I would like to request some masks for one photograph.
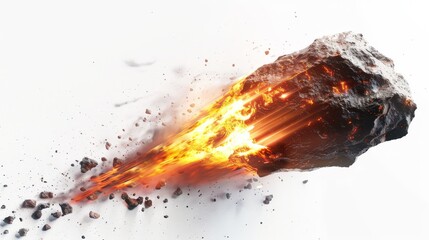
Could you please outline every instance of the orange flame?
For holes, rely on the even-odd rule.
[[[257,170],[248,164],[250,156],[259,156],[265,159],[269,150],[268,146],[276,142],[297,130],[307,125],[311,119],[297,116],[305,110],[293,110],[282,108],[257,119],[251,120],[258,108],[268,106],[276,102],[285,102],[289,96],[296,92],[291,91],[287,92],[282,86],[268,87],[263,84],[243,94],[244,78],[233,85],[227,94],[212,105],[203,110],[199,118],[193,123],[177,134],[165,143],[157,146],[142,155],[128,159],[123,165],[115,167],[97,176],[90,179],[91,186],[87,187],[87,190],[76,195],[72,200],[80,201],[102,192],[107,193],[134,185],[155,186],[157,182],[184,183],[190,184],[219,179],[219,177],[234,173],[239,174],[246,174],[253,173]],[[310,99],[307,106],[315,103]]]

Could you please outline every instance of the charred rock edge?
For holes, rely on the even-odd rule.
[[[295,109],[307,99],[311,99],[315,102],[309,109],[300,113],[299,117],[306,117],[317,114],[323,118],[325,122],[301,129],[273,146],[269,146],[276,154],[276,158],[268,163],[258,156],[252,156],[248,162],[257,169],[260,176],[264,176],[279,170],[310,170],[329,166],[348,167],[354,163],[356,158],[370,148],[383,142],[400,138],[407,135],[409,126],[414,116],[416,105],[411,98],[409,87],[403,76],[395,72],[393,61],[380,53],[366,42],[361,34],[355,34],[351,32],[346,32],[317,39],[308,47],[300,51],[279,57],[275,62],[262,66],[244,80],[243,93],[263,85],[276,86],[280,85],[287,89],[295,89],[296,93],[289,101],[286,106],[278,105],[261,111],[260,115],[264,115],[280,108]],[[336,94],[331,90],[342,81],[350,87],[346,94]],[[320,132],[326,134],[329,138],[321,139]],[[350,138],[350,131],[355,131],[354,135]],[[257,112],[254,121],[259,117]],[[354,124],[346,124],[352,120]]]

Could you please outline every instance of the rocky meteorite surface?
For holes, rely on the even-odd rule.
[[[270,147],[271,151],[275,154],[275,160],[268,163],[256,157],[249,162],[258,169],[258,174],[262,176],[280,169],[310,169],[328,166],[350,166],[358,156],[365,152],[371,147],[385,141],[401,138],[407,134],[409,125],[413,118],[416,106],[411,97],[409,87],[403,76],[395,72],[393,61],[380,53],[366,42],[361,34],[346,32],[317,39],[308,47],[300,51],[280,57],[273,63],[264,65],[246,78],[242,92],[246,92],[254,88],[268,85],[275,87],[280,86],[295,93],[288,98],[286,103],[273,104],[266,108],[260,108],[251,121],[255,121],[279,110],[288,111],[292,110],[298,112],[297,119],[312,119],[311,125],[300,129],[290,134]],[[311,99],[311,106],[302,111],[302,104],[307,104]],[[286,121],[284,125],[291,124]]]

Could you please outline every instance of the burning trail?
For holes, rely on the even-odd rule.
[[[101,193],[106,193],[136,185],[159,187],[167,182],[175,184],[183,183],[192,184],[215,180],[228,175],[237,174],[256,173],[261,176],[283,169],[310,169],[327,166],[349,166],[362,153],[381,142],[399,138],[406,135],[409,124],[413,118],[416,106],[411,99],[409,88],[403,77],[394,71],[392,61],[367,44],[362,35],[350,33],[342,33],[315,40],[309,47],[298,52],[280,57],[275,62],[262,66],[250,75],[238,80],[225,95],[203,110],[199,117],[180,132],[147,152],[134,157],[91,179],[85,191],[74,196],[74,201],[80,201]]]

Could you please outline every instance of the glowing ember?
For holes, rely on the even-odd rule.
[[[215,180],[228,175],[257,173],[262,176],[280,169],[308,169],[325,166],[350,166],[356,157],[380,142],[404,136],[414,115],[415,105],[412,101],[405,80],[393,71],[393,62],[366,44],[361,35],[344,33],[316,40],[309,48],[296,53],[281,57],[275,62],[262,67],[250,75],[238,80],[227,93],[210,106],[205,108],[195,122],[187,126],[179,133],[144,154],[127,159],[125,163],[117,165],[110,170],[91,179],[86,191],[78,194],[74,198],[75,202],[83,200],[101,192],[108,193],[131,186],[139,185],[155,187],[162,183],[176,184],[180,183],[195,184]]]

